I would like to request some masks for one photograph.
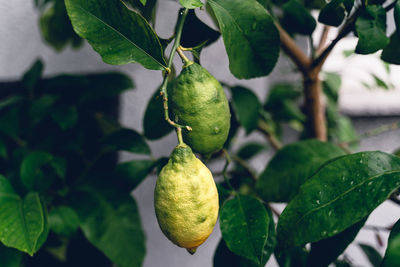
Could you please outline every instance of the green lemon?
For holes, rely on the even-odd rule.
[[[160,227],[165,236],[175,244],[186,249],[192,254],[196,251],[197,247],[203,243],[211,233],[217,221],[219,207],[218,194],[214,180],[210,171],[193,153],[189,146],[183,144],[178,146],[173,150],[168,163],[163,167],[156,182],[154,201],[156,216]]]
[[[169,93],[169,97],[171,109],[174,118],[177,123],[190,126],[193,131],[184,131],[183,136],[184,142],[188,144],[194,151],[204,154],[210,154],[222,148],[228,136],[230,125],[230,113],[228,101],[220,83],[205,69],[197,63],[189,62],[184,66],[182,71],[176,79],[174,84]]]

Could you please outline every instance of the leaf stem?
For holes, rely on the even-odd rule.
[[[183,27],[186,17],[188,13],[188,9],[184,8],[185,9],[180,9],[178,17],[177,25],[176,27],[175,38],[168,61],[168,65],[165,72],[163,82],[160,89],[160,94],[163,98],[163,102],[164,114],[165,120],[171,125],[176,128],[184,128],[190,131],[192,130],[190,126],[186,126],[178,124],[171,120],[169,116],[168,107],[168,91],[167,93],[168,78],[172,66],[175,53],[180,45],[180,42],[182,34]]]
[[[222,173],[225,181],[232,192],[236,192],[234,188],[232,186],[229,180],[227,173],[227,169],[231,161],[231,158],[228,152],[224,149],[222,150],[225,156],[226,160]]]
[[[181,145],[183,145],[184,144],[182,136],[182,128],[179,127],[177,128],[176,129],[178,141],[178,144]]]

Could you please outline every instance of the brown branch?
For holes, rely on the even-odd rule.
[[[322,51],[325,48],[329,31],[331,27],[327,25],[324,25],[323,29],[319,42],[316,52],[317,55],[319,55]]]
[[[276,210],[270,203],[266,204],[268,205],[268,207],[272,212],[274,214],[279,218],[281,214],[278,210]]]
[[[280,35],[281,47],[282,49],[295,64],[302,73],[304,74],[308,72],[311,61],[310,59],[300,48],[290,36],[277,22],[275,25],[278,30]]]
[[[271,134],[268,126],[267,123],[262,120],[259,120],[258,123],[257,128],[266,138],[274,150],[276,151],[282,148],[283,145],[281,143],[273,134]]]

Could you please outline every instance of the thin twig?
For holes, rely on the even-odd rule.
[[[324,25],[322,32],[317,49],[316,50],[316,54],[319,55],[325,47],[327,40],[328,34],[331,27],[327,25]]]
[[[391,230],[393,226],[386,226],[388,227],[382,226],[368,225],[364,225],[363,228],[365,230],[382,231],[391,231]]]
[[[279,140],[271,133],[268,126],[266,122],[262,120],[259,120],[258,123],[257,128],[266,138],[274,150],[276,151],[282,148],[283,146]]]
[[[230,189],[234,192],[236,192],[232,186],[229,180],[229,178],[227,174],[227,170],[229,165],[231,161],[231,158],[228,152],[224,149],[222,150],[225,156],[226,160],[222,173],[224,178],[224,180],[227,184]]]
[[[269,208],[272,212],[274,214],[279,218],[281,214],[278,210],[273,207],[273,206],[269,203],[267,204]]]
[[[254,182],[258,181],[257,180],[257,176],[254,172],[246,162],[240,158],[236,156],[232,156],[231,158],[238,164],[246,170],[251,177]]]

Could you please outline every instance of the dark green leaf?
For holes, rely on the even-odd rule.
[[[218,21],[222,34],[229,59],[231,72],[238,78],[246,78],[246,79],[268,75],[274,67],[277,61],[279,55],[280,37],[272,19],[264,7],[255,0],[209,0],[208,2],[212,8]]]
[[[306,248],[302,247],[300,247],[284,248],[278,245],[275,250],[274,253],[276,259],[279,264],[279,266],[292,267],[310,267],[306,265],[307,263],[308,252]]]
[[[0,240],[4,245],[18,249],[32,256],[43,244],[45,242],[48,233],[47,218],[45,207],[43,206],[37,193],[30,193],[23,198],[16,194],[8,181],[5,177],[0,176]]]
[[[387,267],[396,266],[400,261],[400,221],[399,219],[393,227],[389,236],[387,247],[383,261],[381,266],[383,267]]]
[[[87,39],[94,49],[101,55],[105,63],[118,65],[137,62],[149,69],[160,70],[165,68],[166,64],[163,54],[162,48],[157,36],[154,31],[143,17],[135,11],[130,10],[119,1],[97,0],[65,0],[67,10],[75,31],[83,38]]]
[[[147,139],[152,140],[156,140],[166,135],[172,131],[173,127],[166,122],[164,112],[163,103],[163,99],[160,95],[160,91],[158,89],[152,96],[149,102],[148,102],[146,110],[144,115],[143,122],[144,135]]]
[[[355,238],[359,232],[366,222],[367,218],[365,218],[348,228],[342,232],[329,238],[321,240],[315,243],[311,243],[311,250],[307,262],[307,266],[321,266],[319,267],[327,266],[340,256],[347,247]]]
[[[388,63],[400,65],[400,49],[398,49],[400,46],[400,31],[398,30],[392,34],[390,38],[390,42],[383,50],[380,58]]]
[[[381,6],[368,6],[361,14],[357,19],[355,24],[355,28],[359,39],[356,48],[355,52],[361,54],[368,54],[373,53],[387,46],[389,42],[389,39],[386,35],[386,13],[385,9]]]
[[[190,10],[186,18],[184,26],[182,32],[181,45],[184,47],[188,47],[193,48],[198,46],[206,42],[205,45],[209,45],[216,41],[220,37],[220,33],[214,30],[201,21],[196,15],[194,10]]]
[[[114,150],[121,150],[134,153],[141,154],[151,154],[150,149],[148,145],[145,141],[142,135],[139,134],[135,131],[131,129],[121,129],[104,138],[104,144]]]
[[[359,244],[360,247],[364,253],[367,257],[371,264],[375,267],[379,267],[380,266],[382,261],[382,257],[378,251],[376,249],[369,245],[365,244]]]
[[[261,105],[260,104],[257,96],[250,90],[246,88],[237,86],[231,88],[232,98],[232,105],[235,110],[235,114],[237,118],[240,123],[245,129],[247,135],[251,132],[257,127],[259,110]]]
[[[230,251],[231,251],[238,255],[246,258],[261,266],[262,263],[265,263],[264,258],[264,250],[268,236],[269,217],[263,205],[256,199],[252,197],[238,195],[233,199],[226,201],[222,208],[220,216],[220,224],[222,235]]]
[[[138,10],[140,13],[147,21],[152,22],[155,24],[156,8],[157,0],[145,0],[146,4],[144,6],[142,2],[144,0],[121,0],[130,8],[134,10]]]
[[[136,204],[133,198],[127,194],[122,194],[118,192],[109,192],[101,193],[97,190],[90,189],[77,193],[74,197],[74,207],[78,213],[81,228],[89,242],[100,250],[114,263],[121,267],[140,267],[144,259],[145,251],[144,236]]]
[[[260,143],[250,142],[252,143],[248,143],[242,146],[237,153],[237,156],[241,158],[242,159],[247,160],[251,158],[259,153],[263,151],[267,148],[264,144]]]
[[[259,194],[265,201],[286,202],[292,199],[297,193],[301,185],[314,174],[315,171],[326,161],[345,154],[341,149],[331,143],[327,143],[316,140],[307,140],[291,144],[286,146],[277,152],[271,160],[266,168],[260,176],[257,182],[256,187]]]
[[[67,236],[68,237],[74,234],[77,230],[79,226],[79,220],[78,216],[75,211],[71,208],[67,206],[58,206],[50,211],[48,218],[49,228],[55,233],[59,235]]]
[[[278,225],[278,240],[287,246],[296,246],[330,237],[344,230],[368,215],[381,203],[387,199],[400,184],[400,158],[389,154],[377,151],[358,153],[339,157],[326,163],[309,179],[302,185],[299,192],[286,207],[280,217]]]
[[[1,244],[0,245],[0,261],[3,267],[21,267],[22,253],[15,249],[7,247]]]
[[[53,110],[51,114],[53,120],[57,122],[61,129],[65,130],[71,128],[77,123],[78,119],[78,111],[76,107],[74,106],[62,106],[54,109]]]
[[[53,160],[53,156],[49,152],[36,151],[38,152],[33,152],[28,155],[22,162],[20,170],[20,177],[22,182],[27,189],[31,191],[44,191],[49,187],[52,182],[47,174],[43,169],[44,166],[49,163]]]
[[[394,18],[396,26],[397,31],[399,32],[400,30],[400,3],[398,0],[394,8]]]
[[[49,3],[46,7],[43,12],[40,16],[40,28],[43,39],[57,51],[60,51],[66,47],[70,42],[73,47],[79,47],[83,43],[81,38],[77,36],[73,29],[70,21],[67,14],[65,6],[64,1],[54,0]]]
[[[34,125],[40,122],[45,116],[49,114],[50,109],[54,103],[55,102],[55,98],[53,96],[45,95],[33,101],[30,107],[29,112],[30,117]]]
[[[20,134],[21,130],[21,125],[20,115],[21,111],[19,107],[17,106],[10,109],[0,117],[0,132],[8,136],[12,137],[16,137]]]
[[[25,98],[23,96],[15,95],[11,95],[13,96],[6,97],[2,97],[0,101],[0,110],[2,110],[6,108],[14,105],[18,103],[23,101]]]
[[[347,11],[347,14],[349,14],[354,3],[354,0],[332,0],[332,1],[325,5],[323,9],[321,11],[318,18],[318,21],[327,25],[334,26],[336,27],[340,25],[345,17]]]
[[[190,9],[198,8],[199,7],[203,6],[203,3],[199,0],[179,0],[180,4],[184,7]]]
[[[297,0],[290,0],[285,3],[282,7],[284,14],[281,22],[283,27],[291,33],[297,33],[307,35],[311,35],[315,29],[316,25],[316,21],[315,20],[310,13],[304,6],[304,5]]]
[[[154,166],[154,162],[150,160],[133,160],[127,162],[121,163],[117,165],[114,175],[114,179],[117,178],[122,179],[125,181],[129,182],[130,190],[132,190],[144,180],[149,173],[150,173]]]
[[[327,120],[328,132],[329,139],[338,142],[353,142],[359,138],[356,132],[350,119],[345,116],[340,114],[339,111],[338,105],[329,99],[327,100],[326,107],[326,116]]]
[[[39,59],[35,61],[35,62],[31,67],[23,76],[22,81],[26,88],[31,91],[34,89],[37,83],[40,79],[42,75],[44,67],[43,62]]]
[[[0,158],[2,158],[6,159],[8,157],[7,152],[7,148],[5,143],[0,139]]]
[[[213,267],[227,267],[225,266],[234,267],[258,267],[260,266],[251,261],[243,257],[237,255],[230,251],[227,246],[225,240],[221,239],[214,254],[213,265]]]

